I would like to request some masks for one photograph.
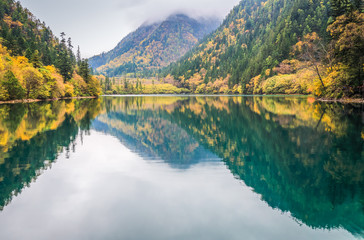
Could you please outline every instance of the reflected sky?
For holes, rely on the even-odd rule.
[[[84,137],[82,146],[66,160],[65,153],[60,156],[58,162],[45,172],[8,206],[4,210],[0,215],[0,239],[7,239],[243,239],[305,239],[350,239],[351,235],[344,231],[334,231],[314,230],[296,223],[288,214],[283,214],[277,210],[273,210],[265,203],[259,200],[259,196],[241,182],[234,178],[223,163],[200,163],[187,170],[173,169],[162,163],[146,161],[121,144],[116,138],[92,131],[90,136]]]
[[[308,98],[276,97],[203,97],[173,96],[167,97],[106,97],[95,100],[80,100],[11,105],[0,105],[0,239],[253,239],[363,239],[364,219],[364,112],[361,106],[320,103],[315,102]]]

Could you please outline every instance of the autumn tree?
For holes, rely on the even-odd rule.
[[[66,39],[65,33],[62,33],[59,39],[55,37],[49,27],[42,23],[28,10],[22,7],[18,1],[8,0],[4,0],[0,2],[0,99],[3,100],[27,98],[38,98],[43,99],[68,97],[84,95],[94,95],[99,93],[99,83],[91,74],[87,61],[81,68],[82,78],[74,72],[77,61],[76,57],[73,52],[73,47],[71,38]],[[78,50],[79,61],[81,55]]]
[[[102,90],[99,82],[95,77],[91,77],[87,85],[88,85],[88,94],[91,96],[99,96],[101,94]]]
[[[326,54],[326,52],[324,44],[320,38],[317,33],[313,32],[304,36],[303,40],[300,41],[295,44],[293,48],[293,52],[292,53],[300,58],[300,59],[309,63],[314,67],[320,81],[324,89],[326,88],[322,78],[322,76],[320,72],[319,67],[324,58]]]
[[[9,96],[5,88],[1,83],[0,86],[0,101],[7,101],[9,97]]]
[[[1,84],[4,87],[8,94],[8,100],[10,100],[23,99],[25,95],[25,90],[21,85],[19,81],[11,71],[10,70],[5,73],[4,78]]]
[[[364,80],[364,72],[363,74],[364,60],[364,13],[360,13],[359,11],[355,11],[350,14],[345,14],[336,18],[335,22],[328,27],[328,30],[332,38],[333,45],[334,47],[332,53],[333,56],[337,65],[343,65],[342,69],[346,72],[347,77],[345,85],[351,88],[358,88],[359,90],[353,89],[354,92],[361,91],[363,96]]]
[[[26,98],[37,98],[38,96],[38,92],[40,89],[43,82],[42,80],[43,78],[41,73],[35,69],[30,67],[28,67],[23,70],[23,77],[25,85],[26,91]]]

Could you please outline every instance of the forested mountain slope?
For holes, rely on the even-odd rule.
[[[348,0],[324,0],[320,1],[304,0],[243,0],[230,13],[218,29],[179,61],[171,65],[164,71],[165,75],[171,74],[182,86],[190,89],[195,92],[211,92],[268,93],[311,93],[335,95],[334,97],[359,93],[363,77],[362,70],[363,58],[354,55],[364,50],[363,7],[362,1]],[[354,88],[347,93],[336,93],[337,84],[328,79],[324,80],[325,74],[330,75],[326,70],[335,70],[335,66],[344,66],[348,69],[355,69],[352,76],[344,81],[348,90],[349,86],[348,81],[353,81]],[[296,73],[304,67],[308,71],[291,78],[286,77],[277,84],[277,78],[269,85],[264,82],[267,78],[277,75]],[[341,34],[349,33],[350,29],[354,30],[355,34],[346,37],[346,49],[340,46],[339,39]],[[305,84],[297,83],[296,78],[305,77]],[[317,84],[312,79],[314,74],[321,81]],[[349,46],[348,41],[353,42],[355,46]],[[346,29],[349,23],[356,24]],[[343,69],[343,74],[349,71]],[[348,62],[348,58],[354,60]],[[341,44],[345,44],[344,39]],[[343,55],[340,60],[339,55]],[[331,90],[330,85],[334,85]]]
[[[46,25],[39,20],[27,9],[22,7],[20,3],[13,0],[0,0],[0,101],[9,100],[17,100],[25,98],[30,99],[42,99],[57,98],[79,96],[94,96],[99,94],[101,90],[98,82],[90,73],[90,69],[86,60],[82,60],[79,50],[76,58],[74,53],[71,38],[66,39],[64,32],[61,36],[59,40]]]
[[[249,80],[253,77],[258,75],[268,69],[278,65],[279,62],[289,57],[290,47],[296,43],[304,35],[313,31],[319,32],[322,36],[326,36],[326,28],[329,17],[328,10],[328,0],[321,1],[299,0],[243,0],[228,15],[219,29],[189,54],[180,61],[172,66],[170,72],[177,78],[190,79],[196,72],[204,77],[205,83],[216,78],[225,78],[230,74],[229,83],[230,86],[240,83],[242,79]]]
[[[36,49],[41,56],[42,63],[46,65],[50,65],[55,63],[57,54],[57,48],[60,44],[56,37],[52,33],[51,29],[34,16],[29,10],[21,6],[20,2],[15,2],[12,0],[0,0],[0,36],[2,40],[1,43],[14,55],[26,55],[29,59]]]
[[[156,69],[164,67],[177,60],[189,50],[200,40],[218,27],[219,21],[215,19],[194,19],[183,14],[177,14],[169,17],[165,20],[161,22],[150,24],[144,24],[135,31],[126,36],[114,49],[106,53],[90,58],[90,65],[99,72],[105,73],[110,76],[121,75],[121,74],[138,72],[149,69]]]

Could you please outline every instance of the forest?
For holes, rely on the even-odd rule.
[[[163,68],[167,64],[157,64],[158,67],[137,69],[135,63],[129,62],[95,77],[88,61],[81,57],[80,48],[74,49],[71,38],[66,37],[66,33],[61,33],[60,37],[55,36],[49,28],[18,2],[11,0],[0,0],[0,101],[9,101],[23,99],[54,99],[84,96],[98,96],[102,94],[179,94],[187,93],[200,94],[296,94],[312,95],[322,99],[364,99],[364,3],[360,0],[324,0],[320,1],[304,0],[252,0],[242,1],[234,7],[217,30],[206,37],[199,36],[200,42],[179,60]],[[149,34],[144,28],[140,28],[118,44],[117,49],[123,49],[132,43],[138,45],[134,40]],[[167,21],[160,36],[150,32],[153,42],[163,37],[169,28],[174,39],[178,39],[176,32],[177,23]],[[166,42],[173,47],[164,50],[163,54],[168,55],[176,52],[170,39]],[[98,58],[90,58],[91,65],[96,64]],[[185,31],[191,31],[193,24],[187,25]],[[110,52],[116,58],[116,50]]]
[[[87,59],[81,59],[80,48],[77,49],[77,54],[74,54],[71,37],[67,39],[65,33],[61,33],[60,38],[57,38],[47,26],[39,20],[28,10],[22,7],[20,3],[12,0],[0,0],[0,101],[18,100],[25,99],[55,99],[67,97],[86,96],[97,96],[101,94],[101,89],[98,80],[91,75],[91,71]]]
[[[164,77],[173,77],[176,81],[178,86],[186,88],[195,93],[282,94],[311,94],[321,98],[363,98],[364,76],[364,5],[362,0],[325,0],[321,1],[301,0],[294,1],[290,0],[248,0],[242,1],[233,9],[216,32],[212,34],[204,41],[200,43],[180,60],[172,64],[162,71]]]

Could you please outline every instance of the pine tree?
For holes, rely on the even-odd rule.
[[[86,83],[88,83],[91,77],[90,69],[88,61],[88,59],[83,59],[80,63],[79,70],[78,72],[80,76],[84,79]]]
[[[60,44],[61,42],[61,46],[62,44],[65,49],[66,45],[66,41],[65,38],[66,34],[63,32],[60,33],[61,40]]]
[[[33,53],[31,49],[29,48],[27,48],[24,56],[28,59],[30,60],[32,57]]]
[[[63,31],[61,34],[61,43],[59,47],[58,48],[58,52],[56,60],[56,66],[59,70],[61,75],[63,76],[64,82],[65,82],[69,81],[72,77],[73,71],[73,64],[70,56],[69,55],[69,51],[66,45],[65,34]]]
[[[110,80],[109,76],[106,76],[105,83],[105,92],[111,90],[110,84]]]
[[[71,38],[68,38],[67,43],[68,52],[70,57],[70,59],[73,65],[76,65],[77,64],[76,57],[74,54],[73,49],[72,41]]]
[[[37,50],[35,50],[31,57],[30,61],[33,65],[35,68],[39,68],[43,66],[42,62],[41,61],[41,57],[39,55],[39,51]]]
[[[363,13],[364,9],[364,4],[363,0],[331,0],[330,2],[332,10],[333,10],[333,16],[336,17],[340,16],[344,14],[350,14],[354,11],[358,10]]]
[[[139,89],[139,79],[137,77],[136,84],[136,89]]]
[[[127,90],[128,88],[128,82],[126,76],[124,79],[124,89]]]
[[[76,59],[78,67],[79,65],[80,67],[81,61],[81,56],[80,47],[78,46]]]

